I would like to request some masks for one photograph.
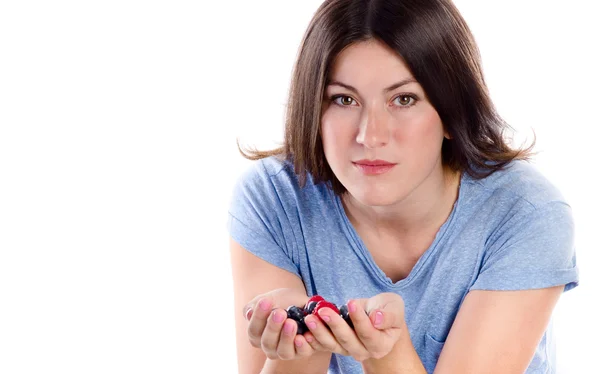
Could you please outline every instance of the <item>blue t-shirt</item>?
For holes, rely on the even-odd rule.
[[[526,161],[515,161],[507,168],[478,181],[463,172],[461,179],[458,198],[449,217],[439,230],[432,244],[420,258],[408,276],[394,283],[377,265],[347,217],[340,199],[323,183],[315,184],[309,174],[305,188],[300,188],[292,164],[270,156],[254,163],[239,179],[234,189],[229,212],[228,229],[232,238],[253,254],[300,277],[309,296],[318,294],[340,306],[351,298],[368,298],[383,292],[397,292],[405,301],[405,316],[412,342],[428,373],[433,372],[444,343],[463,300],[470,290],[523,290],[565,285],[564,291],[577,287],[579,281],[574,244],[574,229],[571,209],[558,190]],[[554,342],[550,322],[526,373],[555,373]],[[332,374],[362,374],[361,365],[351,357],[333,354],[329,369]]]

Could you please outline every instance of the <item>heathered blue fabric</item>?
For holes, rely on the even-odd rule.
[[[350,223],[339,198],[323,183],[315,185],[309,175],[306,187],[301,188],[290,163],[271,157],[256,162],[240,177],[234,188],[229,212],[228,229],[231,237],[253,254],[301,278],[309,296],[318,294],[339,305],[352,298],[368,298],[383,292],[397,292],[405,302],[405,315],[413,344],[428,372],[432,373],[447,336],[463,300],[470,290],[522,290],[565,285],[565,291],[575,288],[579,282],[574,245],[574,229],[571,209],[558,190],[529,163],[518,161],[484,179],[475,180],[463,172],[458,197],[451,214],[438,232],[433,243],[421,257],[406,278],[393,283],[377,265]],[[554,341],[550,322],[526,373],[555,373]],[[361,365],[350,357],[334,354],[330,363],[329,374],[362,374]]]

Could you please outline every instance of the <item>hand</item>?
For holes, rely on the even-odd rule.
[[[292,305],[303,307],[309,298],[306,294],[295,289],[281,288],[257,296],[243,308],[243,313],[246,319],[250,322],[248,326],[248,337],[252,346],[262,349],[269,359],[291,360],[310,356],[317,351],[308,343],[307,339],[314,341],[313,335],[309,331],[303,335],[297,335],[297,323],[293,320],[287,318],[287,308]]]
[[[329,329],[315,316],[305,316],[307,326],[321,346],[317,350],[325,349],[332,352],[352,357],[360,362],[371,358],[380,359],[389,353],[407,328],[404,318],[404,300],[396,293],[382,293],[368,299],[356,299],[348,302],[349,314],[354,326],[354,330],[337,314],[329,308],[324,308],[318,312],[320,317],[325,320]]]

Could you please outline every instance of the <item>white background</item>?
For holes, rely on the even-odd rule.
[[[236,371],[231,278],[225,225],[231,189],[236,178],[250,164],[237,153],[234,139],[264,148],[276,145],[282,138],[283,108],[294,58],[305,27],[321,1],[73,1],[35,2],[22,0],[0,2],[0,373],[232,373]],[[496,1],[455,1],[479,42],[487,84],[500,113],[518,132],[517,140],[531,139],[535,129],[539,154],[535,162],[560,189],[574,208],[577,230],[577,258],[581,273],[581,286],[563,296],[555,313],[560,373],[587,373],[597,370],[599,328],[594,307],[600,284],[598,264],[598,182],[599,96],[598,23],[590,1]]]

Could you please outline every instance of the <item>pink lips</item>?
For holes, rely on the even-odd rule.
[[[385,173],[393,168],[396,164],[392,163],[382,160],[367,160],[363,159],[352,163],[364,174],[367,175],[379,175]]]

